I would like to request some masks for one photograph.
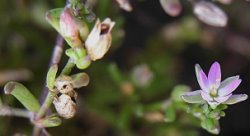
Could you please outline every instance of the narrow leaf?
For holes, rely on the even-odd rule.
[[[31,93],[26,87],[19,83],[15,82],[8,82],[4,87],[5,94],[11,94],[22,103],[24,107],[30,111],[34,112],[38,112],[38,111],[40,108],[39,102],[38,101]]]
[[[55,84],[56,76],[58,70],[58,66],[56,65],[52,65],[54,66],[51,66],[48,72],[46,82],[47,80],[47,87],[51,90],[52,90]]]
[[[55,127],[61,125],[62,121],[59,117],[55,115],[50,115],[52,116],[49,116],[43,119],[38,121],[37,123],[36,121],[36,125],[38,125],[40,127]]]
[[[60,33],[61,33],[60,30],[59,24],[60,16],[63,10],[63,8],[55,8],[57,9],[53,9],[47,12],[46,15],[46,20]]]

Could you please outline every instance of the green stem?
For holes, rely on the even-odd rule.
[[[60,75],[69,75],[72,69],[75,65],[71,59],[70,58],[62,71]]]
[[[56,95],[56,93],[49,91],[49,92],[45,100],[45,101],[40,109],[37,114],[36,119],[39,119],[43,117],[46,113],[52,103],[54,98]]]

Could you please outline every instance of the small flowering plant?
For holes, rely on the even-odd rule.
[[[233,76],[228,78],[221,82],[221,72],[220,65],[218,62],[214,62],[211,67],[207,76],[201,68],[199,64],[195,64],[195,69],[198,82],[201,88],[202,89],[191,92],[186,93],[182,96],[183,100],[189,103],[203,103],[207,102],[214,110],[218,105],[222,104],[226,104],[229,105],[233,104],[246,100],[248,96],[245,94],[239,94],[233,95],[232,92],[238,87],[241,82],[241,79],[237,76]]]
[[[181,96],[184,101],[188,103],[199,104],[202,106],[200,108],[203,110],[198,112],[196,110],[193,115],[201,119],[202,123],[202,127],[208,130],[209,132],[217,134],[219,133],[219,125],[218,120],[226,114],[222,111],[228,107],[225,105],[237,104],[235,103],[241,102],[247,99],[249,97],[245,94],[232,94],[233,91],[238,87],[241,82],[241,80],[238,76],[234,76],[227,78],[223,81],[221,83],[221,70],[220,65],[218,62],[214,62],[210,68],[210,69],[207,76],[202,69],[199,64],[196,64],[195,67],[196,76],[201,89],[195,91],[189,92],[187,92],[182,95]]]

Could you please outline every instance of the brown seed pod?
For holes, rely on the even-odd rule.
[[[58,77],[55,83],[55,85],[58,91],[63,94],[66,94],[72,91],[74,91],[72,81],[73,83],[73,79],[71,77],[67,76],[62,76]]]
[[[57,111],[60,116],[67,119],[71,118],[75,115],[76,111],[76,103],[72,100],[70,96],[65,94],[63,94],[57,98],[54,99],[53,103],[55,106],[56,111]]]

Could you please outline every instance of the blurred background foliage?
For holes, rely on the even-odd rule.
[[[102,19],[109,17],[116,21],[116,25],[113,31],[113,38],[112,49],[103,59],[92,64],[87,70],[90,77],[90,84],[85,88],[77,90],[79,95],[77,116],[72,119],[64,121],[60,127],[49,129],[51,135],[56,135],[117,136],[132,136],[136,135],[147,136],[186,136],[209,135],[206,131],[199,129],[199,121],[191,115],[185,113],[187,105],[179,101],[175,93],[198,88],[194,71],[194,63],[200,63],[207,71],[210,64],[217,60],[222,64],[223,78],[238,74],[242,77],[243,81],[237,92],[243,92],[249,95],[250,71],[250,3],[242,0],[236,0],[230,5],[217,4],[222,7],[229,16],[229,25],[224,28],[218,28],[207,26],[196,19],[192,12],[192,5],[182,0],[184,10],[180,16],[174,18],[167,15],[162,9],[158,1],[154,0],[130,0],[134,9],[131,13],[121,10],[113,0],[96,0],[96,4],[93,9],[97,16]],[[66,1],[56,0],[47,0],[43,1],[35,0],[0,0],[0,83],[2,87],[9,80],[20,80],[38,97],[40,96],[57,33],[44,19],[45,14],[47,10],[58,7],[64,7]],[[250,135],[249,101],[246,102],[230,107],[225,118],[221,119],[221,136],[238,135]],[[12,135],[18,133],[30,135],[33,127],[26,119],[10,117],[0,117],[0,135]],[[10,96],[4,96],[1,90],[1,96],[4,102],[16,107],[22,106]],[[59,65],[63,66],[68,58],[64,57]]]

